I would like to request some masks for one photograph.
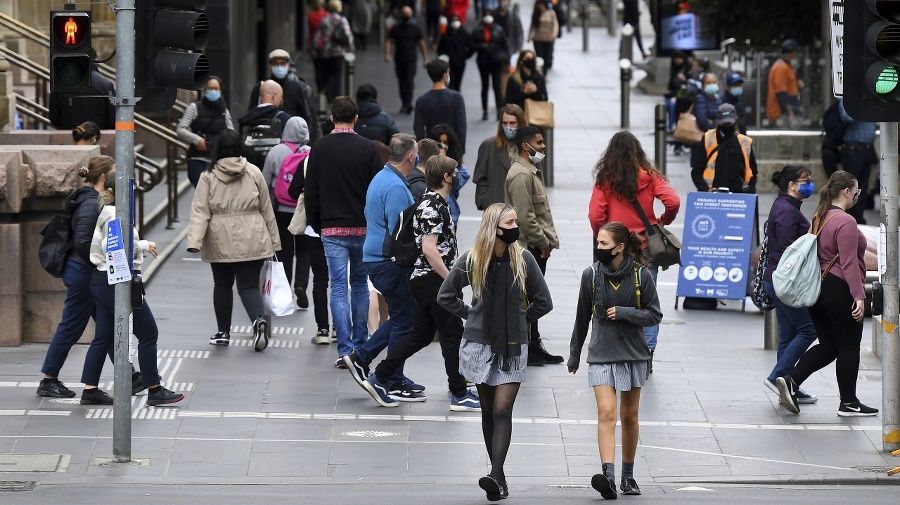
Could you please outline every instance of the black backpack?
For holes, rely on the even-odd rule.
[[[41,233],[42,237],[38,252],[40,265],[53,277],[62,278],[67,256],[73,245],[73,237],[71,216],[67,214],[54,214]]]
[[[839,147],[843,144],[843,140],[848,124],[844,123],[841,117],[838,105],[840,101],[836,100],[824,112],[822,123],[826,142],[835,147]]]
[[[334,27],[331,34],[331,40],[334,46],[341,48],[349,48],[350,42],[345,30],[343,20],[342,18]]]
[[[392,260],[398,267],[407,269],[413,267],[422,251],[416,243],[413,225],[413,219],[417,208],[423,200],[418,200],[401,212],[397,222],[392,232],[392,239],[389,252]]]
[[[249,162],[262,169],[265,158],[271,148],[281,143],[281,138],[284,125],[281,119],[282,113],[280,112],[271,117],[262,116],[244,125],[241,131],[243,138],[243,155]]]

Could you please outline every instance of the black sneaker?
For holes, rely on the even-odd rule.
[[[423,402],[427,400],[427,396],[420,392],[413,391],[404,383],[389,386],[389,397],[395,401],[406,402]]]
[[[330,345],[331,341],[328,328],[320,328],[317,332],[315,336],[312,336],[311,343],[318,345]]]
[[[354,379],[359,385],[365,389],[364,383],[370,374],[369,366],[360,359],[355,351],[352,351],[349,355],[345,355],[341,358],[347,370],[349,370]]]
[[[874,416],[878,414],[880,410],[870,407],[868,407],[857,400],[849,403],[841,403],[838,410],[837,415],[843,417],[857,417]]]
[[[309,305],[309,301],[307,295],[304,290],[299,289],[295,289],[295,293],[297,300],[296,302],[299,309],[303,309],[304,310],[308,309]]]
[[[623,478],[620,484],[620,488],[623,495],[641,495],[641,492],[634,478]]]
[[[80,404],[85,405],[113,405],[113,398],[103,391],[97,388],[84,389],[80,400]]]
[[[211,345],[228,346],[230,342],[230,336],[229,332],[225,331],[226,332],[218,332],[209,338],[209,342]]]
[[[498,501],[502,499],[502,489],[499,482],[490,476],[484,476],[479,479],[479,487],[484,490],[488,501]]]
[[[55,398],[74,398],[76,393],[67,388],[62,382],[55,378],[51,379],[45,378],[40,381],[36,392],[37,396]]]
[[[161,386],[156,386],[158,387],[150,389],[148,394],[147,405],[154,406],[176,403],[180,401],[184,398],[184,394],[173,392]]]
[[[780,403],[785,406],[786,409],[795,414],[799,414],[800,410],[797,400],[797,388],[790,376],[776,378],[776,384],[778,388]]]
[[[595,474],[591,480],[591,486],[600,493],[603,498],[608,500],[617,499],[617,492],[615,486],[613,477],[608,477],[602,473],[600,474]]]
[[[254,349],[257,353],[263,351],[268,345],[268,327],[266,320],[260,315],[253,323],[253,333],[254,337],[253,342]]]
[[[131,391],[132,396],[136,395],[141,392],[147,389],[147,387],[143,385],[142,381],[142,377],[140,373],[136,371],[132,373],[132,393]]]

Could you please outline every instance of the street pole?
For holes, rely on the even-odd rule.
[[[667,118],[668,108],[667,103],[662,102],[655,105],[654,152],[655,168],[665,176],[667,170],[666,163],[667,135],[666,129],[667,127]]]
[[[608,32],[610,36],[615,36],[616,32],[616,12],[618,0],[609,0],[607,3],[607,12],[608,28]]]
[[[898,292],[898,283],[900,279],[898,229],[900,225],[900,211],[898,207],[898,122],[881,122],[880,127],[880,161],[879,165],[881,178],[881,225],[885,247],[884,264],[881,279],[884,290],[884,308],[882,316],[883,335],[882,340],[882,419],[883,451],[900,450],[900,368],[897,363],[900,358],[900,342],[898,342],[898,311],[900,311],[900,296]]]
[[[589,2],[585,0],[581,5],[581,13],[582,35],[582,52],[589,52],[589,30],[590,24],[589,15]]]
[[[630,102],[630,83],[632,76],[632,62],[624,58],[619,60],[620,72],[620,128],[630,128],[629,116]]]
[[[116,0],[116,56],[117,60],[116,83],[116,138],[115,153],[116,175],[116,216],[120,218],[123,243],[127,252],[133,251],[133,215],[134,145],[134,89],[135,53],[134,27],[135,23],[135,0]],[[130,282],[115,284],[115,297],[114,318],[115,322],[113,432],[113,454],[116,462],[123,463],[131,461],[131,366],[129,356],[130,315],[132,311]]]

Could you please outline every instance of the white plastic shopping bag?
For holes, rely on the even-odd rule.
[[[289,280],[288,282],[282,262],[277,261],[277,259],[268,259],[263,266],[264,272],[263,281],[261,289],[263,297],[265,312],[268,315],[279,316],[286,316],[292,314],[295,306]]]

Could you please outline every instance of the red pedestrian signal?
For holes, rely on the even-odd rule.
[[[91,58],[89,52],[91,48],[91,21],[90,12],[84,11],[52,11],[50,20],[51,32],[51,63],[50,67],[51,79],[51,91],[74,93],[90,89]]]

